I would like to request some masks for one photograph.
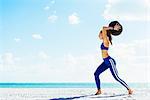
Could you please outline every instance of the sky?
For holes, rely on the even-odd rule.
[[[110,22],[114,20],[118,20],[122,24],[123,28],[123,33],[119,36],[113,37],[113,44],[110,48],[109,51],[110,56],[116,60],[117,64],[117,68],[119,72],[119,76],[124,80],[128,82],[150,82],[147,77],[150,77],[149,69],[150,71],[150,30],[147,28],[150,28],[150,0],[82,0],[0,0],[0,82],[61,82],[94,82],[94,73],[96,69],[103,61],[101,56],[100,45],[102,41],[99,40],[98,35],[103,26],[107,26]],[[115,82],[109,70],[108,70],[100,75],[102,82]]]

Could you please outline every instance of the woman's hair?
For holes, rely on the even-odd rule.
[[[117,31],[118,30],[107,30],[107,35],[111,44],[112,44],[112,38],[111,34],[115,36],[116,36],[120,35],[123,30],[123,28],[121,24],[117,21],[113,21],[109,23],[109,27],[113,27],[113,29],[115,25],[118,24],[122,27]]]
[[[116,36],[120,35],[123,30],[123,28],[121,24],[117,21],[113,21],[109,23],[109,27],[113,27],[113,29],[115,25],[118,24],[119,24],[121,28],[117,31],[118,30],[108,30],[109,33],[115,36]]]
[[[107,35],[112,46],[112,38],[111,34],[107,32]]]

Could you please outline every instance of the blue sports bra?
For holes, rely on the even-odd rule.
[[[103,42],[101,45],[101,50],[108,50],[108,47],[105,47]]]

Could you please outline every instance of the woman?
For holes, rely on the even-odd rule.
[[[102,31],[100,31],[99,36],[99,38],[103,40],[103,43],[101,45],[102,57],[104,61],[103,62],[96,70],[94,74],[95,78],[96,85],[97,87],[97,91],[95,95],[101,94],[102,93],[101,91],[100,82],[99,75],[107,69],[109,68],[111,72],[111,73],[115,79],[119,82],[128,90],[128,94],[132,94],[133,92],[129,87],[123,80],[118,77],[118,73],[116,67],[116,63],[114,59],[109,56],[108,51],[109,45],[112,44],[112,39],[111,35],[117,36],[117,35],[121,34],[122,30],[122,26],[118,21],[114,21],[110,23],[108,27],[103,27]]]

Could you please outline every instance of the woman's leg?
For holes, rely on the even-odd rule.
[[[101,88],[100,85],[100,81],[99,76],[101,73],[107,69],[109,68],[105,65],[104,61],[100,66],[99,64],[99,66],[96,70],[94,74],[95,78],[96,85],[98,90],[102,89]]]
[[[124,82],[126,81],[123,81],[123,80],[119,78],[117,69],[116,68],[116,64],[114,60],[113,59],[109,59],[110,65],[111,63],[110,70],[114,78],[119,82],[125,87],[126,87],[127,90],[130,90],[129,86]]]

